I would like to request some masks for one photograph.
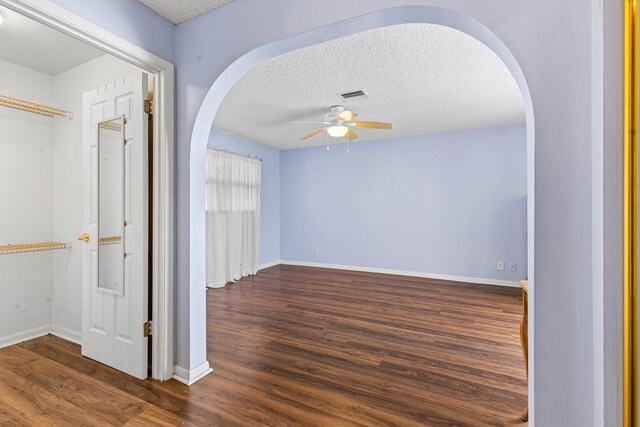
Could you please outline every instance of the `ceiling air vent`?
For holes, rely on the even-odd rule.
[[[350,101],[364,99],[368,99],[368,97],[362,90],[358,90],[356,91],[352,91],[339,94],[339,97],[346,101]]]

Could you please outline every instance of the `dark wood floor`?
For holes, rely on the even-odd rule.
[[[51,335],[0,350],[0,425],[218,425],[222,426],[281,425],[349,426],[354,425],[446,426],[525,425],[517,420],[526,402],[525,375],[519,341],[520,298],[518,289],[465,284],[395,276],[278,265],[223,289],[208,290],[208,354],[214,372],[189,388],[177,382],[139,381],[80,356],[79,347]]]

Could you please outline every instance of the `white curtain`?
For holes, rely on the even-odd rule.
[[[222,287],[227,283],[248,275],[256,274],[258,265],[259,243],[261,162],[261,160],[229,153],[214,149],[208,149],[206,158],[205,199],[206,221],[207,287]]]

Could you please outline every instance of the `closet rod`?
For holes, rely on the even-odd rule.
[[[98,127],[103,129],[116,131],[120,133],[122,129],[120,124],[112,122],[113,121],[109,121],[105,122],[99,122]]]
[[[113,237],[109,237],[99,238],[99,245],[108,245],[119,244],[123,241],[121,236],[111,236]]]
[[[63,117],[71,119],[73,117],[73,113],[62,110],[15,98],[0,94],[0,106],[3,106],[16,109],[23,111],[31,112],[50,117]]]
[[[8,245],[0,246],[0,255],[31,252],[44,251],[51,250],[66,249],[69,245],[63,242],[41,242],[39,243],[24,244]]]

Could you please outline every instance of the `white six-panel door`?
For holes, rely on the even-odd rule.
[[[84,246],[82,313],[82,354],[95,360],[142,379],[147,377],[148,367],[148,339],[144,336],[143,325],[148,319],[148,188],[147,116],[144,110],[144,101],[147,96],[147,75],[140,75],[110,83],[84,94],[83,101],[83,143],[85,188],[84,193],[84,230],[89,236],[89,241],[77,243]],[[97,122],[117,116],[125,116],[124,137],[124,275],[122,296],[98,290],[98,234],[99,208],[98,131]]]

